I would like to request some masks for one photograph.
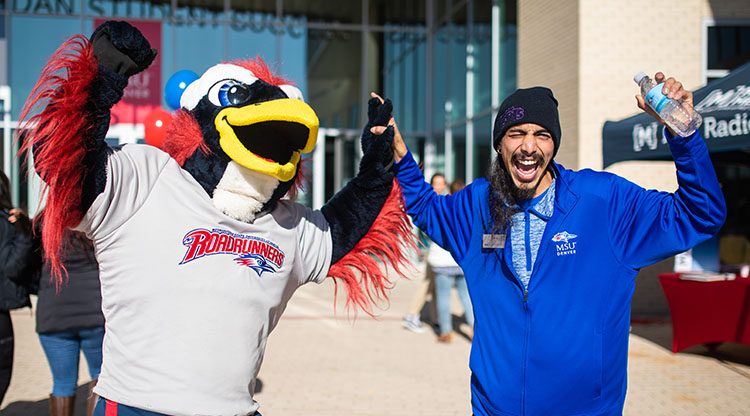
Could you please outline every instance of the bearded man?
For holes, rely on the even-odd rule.
[[[646,190],[614,174],[589,170],[572,171],[553,161],[562,137],[556,100],[549,88],[537,87],[517,90],[502,103],[494,124],[493,141],[497,156],[487,179],[478,179],[454,195],[438,196],[427,183],[399,134],[393,140],[397,174],[411,218],[432,240],[450,252],[464,270],[475,314],[475,331],[470,360],[473,415],[622,415],[627,385],[627,357],[631,301],[638,269],[686,250],[716,234],[725,220],[726,205],[704,141],[698,132],[684,138],[665,131],[676,166],[679,189],[673,193]],[[657,72],[656,82],[664,82],[663,93],[691,108],[693,95],[674,79]],[[638,98],[638,107],[664,122]],[[386,130],[382,127],[374,127],[374,134]]]

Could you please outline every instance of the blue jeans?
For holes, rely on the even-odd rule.
[[[464,309],[467,324],[473,327],[474,321],[473,311],[469,295],[465,277],[460,274],[446,274],[435,272],[436,300],[439,330],[441,335],[449,333],[452,329],[451,300],[451,289],[455,286]]]
[[[53,333],[39,334],[39,338],[49,364],[53,378],[53,387],[52,396],[67,397],[75,395],[78,377],[80,350],[84,353],[92,380],[98,378],[100,372],[102,360],[102,345],[104,333],[104,327],[94,327],[96,328],[76,329]]]
[[[139,409],[129,406],[109,401],[99,397],[94,411],[93,416],[169,416],[164,414]],[[260,412],[256,412],[253,416],[261,416]]]

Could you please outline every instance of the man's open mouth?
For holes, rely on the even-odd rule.
[[[517,178],[523,182],[532,182],[536,177],[543,163],[540,157],[523,157],[521,158],[514,158],[513,165]]]
[[[299,123],[277,120],[265,121],[243,126],[231,125],[224,116],[224,121],[229,124],[240,142],[246,149],[262,159],[282,165],[289,163],[295,151],[299,152],[306,146],[309,135],[309,128]]]

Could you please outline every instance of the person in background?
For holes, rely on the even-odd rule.
[[[421,333],[425,332],[425,328],[421,319],[421,312],[429,296],[434,293],[435,275],[434,271],[430,266],[429,262],[426,262],[425,274],[412,298],[408,312],[402,320],[402,326],[407,329],[417,333]],[[433,189],[436,193],[441,195],[446,193],[447,189],[447,182],[444,175],[438,171],[431,178],[430,183]],[[420,261],[424,260],[430,247],[430,240],[423,232],[417,230],[418,235],[419,253]]]
[[[92,243],[81,233],[69,230],[65,237],[64,264],[68,274],[67,282],[58,291],[50,274],[50,268],[46,263],[42,264],[41,253],[41,223],[44,213],[41,220],[37,222],[35,261],[41,265],[40,271],[37,275],[39,287],[36,315],[36,329],[53,377],[53,387],[49,399],[50,416],[72,416],[74,412],[75,395],[77,386],[80,354],[82,351],[87,363],[91,380],[88,386],[87,407],[86,416],[92,416],[97,397],[92,393],[102,365],[102,346],[104,334],[104,319],[101,307],[101,296],[99,276],[99,267],[95,257]]]
[[[434,271],[438,324],[439,332],[437,340],[442,343],[451,343],[453,335],[453,326],[451,308],[451,289],[455,287],[464,310],[466,322],[471,329],[474,323],[473,312],[466,282],[463,272],[450,253],[435,243],[430,242],[427,261],[430,268]],[[463,181],[459,179],[450,184],[450,194],[454,194],[461,190],[465,185]],[[470,339],[473,331],[469,335]]]
[[[626,392],[630,307],[639,269],[684,251],[716,235],[726,218],[726,204],[706,144],[698,131],[684,138],[665,128],[664,135],[674,159],[679,187],[674,193],[646,190],[614,174],[586,169],[578,171],[567,169],[554,160],[562,139],[557,100],[549,88],[535,87],[515,91],[502,102],[493,126],[493,146],[497,154],[486,179],[479,178],[455,195],[439,196],[428,186],[392,120],[395,167],[408,211],[416,225],[452,254],[466,274],[476,321],[470,361],[473,414],[477,416],[501,415],[622,415]],[[680,82],[659,72],[654,76],[663,94],[692,112],[693,96]],[[637,106],[664,125],[664,121],[637,95]],[[373,127],[374,135],[387,128]]]
[[[9,386],[13,367],[14,345],[14,333],[9,310],[32,306],[29,298],[30,276],[28,268],[32,248],[31,227],[29,219],[23,211],[12,206],[9,179],[4,173],[0,172],[0,343],[0,404]]]

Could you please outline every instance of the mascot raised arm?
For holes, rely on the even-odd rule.
[[[129,144],[113,149],[105,143],[112,106],[121,99],[129,77],[149,67],[156,53],[137,29],[125,22],[106,22],[88,39],[77,35],[64,43],[47,64],[22,113],[25,141],[21,151],[33,153],[35,167],[44,182],[47,195],[42,237],[45,253],[60,284],[66,273],[60,261],[63,230],[76,227],[93,240],[100,269],[103,311],[106,319],[103,365],[95,392],[101,397],[95,415],[117,410],[170,415],[254,415],[259,407],[252,395],[269,333],[273,330],[293,293],[301,285],[334,277],[346,284],[349,305],[357,305],[370,314],[373,303],[386,298],[391,283],[384,269],[404,263],[410,232],[399,189],[393,182],[391,141],[370,135],[370,127],[390,121],[391,104],[373,99],[369,102],[369,121],[361,137],[363,154],[358,174],[318,212],[283,198],[294,187],[299,175],[301,155],[314,149],[319,121],[297,88],[272,73],[261,60],[225,62],[212,67],[185,89],[162,150],[146,145]]]

